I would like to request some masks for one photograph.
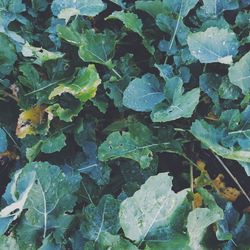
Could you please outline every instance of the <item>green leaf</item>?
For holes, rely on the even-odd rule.
[[[206,249],[206,247],[202,246],[202,240],[205,234],[208,227],[212,224],[218,221],[223,219],[224,215],[223,211],[216,203],[212,195],[208,193],[208,191],[204,189],[200,189],[199,192],[208,208],[196,208],[192,211],[189,214],[187,220],[187,228],[190,239],[190,241],[189,246],[193,249]]]
[[[115,11],[109,16],[105,19],[117,19],[121,21],[127,29],[132,31],[136,33],[143,39],[143,43],[150,53],[152,54],[154,53],[154,49],[150,44],[144,35],[142,31],[142,23],[141,19],[139,19],[138,15],[135,14],[130,12],[119,11]]]
[[[211,63],[216,62],[224,64],[232,64],[233,60],[232,58],[237,54],[239,45],[235,33],[231,32],[226,29],[219,29],[216,27],[210,27],[206,31],[193,33],[189,35],[187,40],[190,52],[195,57],[202,63]]]
[[[250,93],[250,88],[249,81],[248,81],[250,77],[250,65],[249,67],[250,59],[250,52],[246,53],[241,59],[229,68],[229,78],[232,84],[233,84],[239,87],[245,95]]]
[[[78,190],[81,178],[78,174],[74,174],[73,178],[66,176],[57,166],[44,162],[32,162],[24,167],[18,177],[16,187],[16,193],[22,187],[22,183],[26,183],[31,172],[34,174],[34,181],[25,203],[25,209],[27,209],[20,223],[17,228],[17,233],[24,244],[34,244],[39,239],[44,238],[49,235],[49,232],[53,232],[53,237],[59,241],[63,240],[63,235],[73,218],[73,216],[67,215],[65,213],[72,210],[75,207],[76,197],[74,193]]]
[[[0,236],[0,248],[4,250],[8,250],[12,249],[14,250],[18,250],[20,249],[15,239],[16,238],[14,238],[10,236]]]
[[[209,0],[203,0],[203,4],[202,8],[208,17],[209,16],[210,16],[214,18],[221,14],[223,11],[228,10],[233,10],[238,8],[239,6],[238,1],[236,0],[229,1],[225,0],[217,0],[212,2]]]
[[[55,0],[52,2],[51,9],[52,11],[55,16],[58,16],[63,10],[71,8],[72,9],[79,10],[79,13],[80,15],[91,16],[93,17],[97,15],[101,12],[106,9],[106,4],[104,4],[102,0],[93,0],[90,2],[87,0],[68,1],[66,0]]]
[[[153,242],[148,241],[145,250],[160,250],[158,249],[171,250],[173,249],[178,250],[191,250],[191,249],[188,244],[189,244],[189,240],[188,236],[176,233],[170,240],[161,241],[157,242],[151,241]]]
[[[124,239],[118,235],[113,235],[107,232],[102,232],[100,235],[98,243],[98,249],[101,250],[111,249],[114,250],[124,249],[129,250],[138,250],[138,248],[129,241],[125,239]]]
[[[113,66],[111,60],[113,58],[115,46],[117,41],[114,34],[112,32],[108,31],[104,33],[94,33],[94,31],[90,30],[86,30],[83,40],[82,44],[79,49],[79,55],[82,60],[86,62],[90,62],[104,65],[111,69]]]
[[[107,232],[112,234],[116,234],[120,228],[119,219],[118,215],[120,206],[120,202],[112,197],[111,195],[104,195],[97,206],[93,204],[88,205],[83,211],[83,220],[81,226],[81,230],[83,237],[89,240],[93,240],[96,242],[99,240],[101,233]]]
[[[123,94],[123,105],[127,107],[136,111],[148,112],[152,110],[155,105],[159,103],[165,99],[165,97],[161,89],[160,84],[156,77],[154,75],[150,74],[145,74],[147,75],[142,76],[142,78],[137,78],[130,82],[128,86],[125,90]]]
[[[167,103],[162,103],[155,106],[151,114],[151,118],[153,122],[163,122],[172,121],[181,118],[188,118],[192,116],[194,110],[199,102],[200,92],[199,88],[196,88],[183,94],[184,90],[183,87],[183,83],[181,79],[177,77],[175,77],[168,80],[165,87],[165,94],[167,98]]]
[[[1,43],[0,50],[0,77],[6,76],[7,75],[12,71],[13,67],[14,64],[17,58],[15,51],[15,49],[13,45],[5,34],[0,33],[0,45]]]
[[[49,99],[53,99],[54,97],[62,95],[64,93],[69,93],[82,102],[85,102],[92,98],[96,95],[97,87],[101,84],[101,80],[97,71],[94,65],[90,64],[87,68],[84,68],[79,71],[75,79],[71,83],[61,84],[52,91],[49,96]]]
[[[140,164],[142,168],[147,168],[149,165],[152,159],[152,151],[149,149],[156,145],[155,144],[143,145],[142,145],[138,143],[132,138],[130,133],[128,132],[113,132],[113,133],[109,135],[104,143],[99,147],[98,152],[98,157],[100,161],[104,161],[113,160],[121,157],[131,159],[136,161]]]
[[[172,178],[166,173],[161,173],[156,176],[151,176],[132,197],[128,198],[121,203],[120,214],[119,212],[121,226],[124,232],[126,237],[139,243],[149,238],[152,239],[156,238],[163,233],[165,238],[171,238],[172,227],[174,227],[174,221],[180,207],[182,206],[186,199],[187,190],[183,190],[177,193],[172,190]]]
[[[222,145],[222,141],[223,139],[226,135],[225,129],[221,128],[214,128],[214,127],[203,120],[197,120],[192,124],[191,129],[191,133],[207,147],[211,150],[215,152],[217,154],[225,158],[244,162],[250,162],[250,151],[242,149],[237,149],[231,148],[233,147],[228,148]],[[231,141],[233,144],[234,140],[233,142],[231,138]]]
[[[71,27],[69,27],[61,25],[57,25],[56,30],[57,28],[57,33],[60,38],[65,40],[71,44],[76,46],[80,46],[82,42],[82,35],[75,30]]]
[[[52,60],[56,60],[62,58],[64,55],[64,53],[58,52],[53,52],[46,50],[47,49],[32,46],[27,42],[23,45],[22,49],[22,53],[24,57],[30,57],[35,58],[37,59],[33,62],[39,65],[41,65],[46,62]]]
[[[164,5],[161,0],[147,1],[142,0],[142,1],[139,0],[135,2],[135,5],[136,9],[141,10],[146,12],[153,17],[155,17],[159,14],[169,14],[168,10],[165,7],[164,9]]]
[[[0,153],[5,152],[7,149],[8,144],[7,140],[7,136],[5,132],[1,127],[0,130]]]
[[[46,140],[42,142],[41,151],[48,154],[61,151],[61,150],[65,145],[66,147],[66,137],[63,132],[56,133],[58,134],[53,135]]]
[[[182,17],[185,17],[191,9],[193,9],[198,2],[198,0],[179,0],[173,1],[163,0],[163,6],[166,8],[172,13],[174,12],[175,13]]]

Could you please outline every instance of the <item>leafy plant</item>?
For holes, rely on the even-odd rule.
[[[124,249],[134,250],[199,249],[249,249],[250,243],[249,189],[250,167],[250,105],[250,67],[249,36],[250,0],[200,0],[138,0],[134,1],[120,0],[31,0],[0,0],[0,181],[1,185],[0,222],[0,249],[32,250],[55,249],[89,250]],[[242,208],[237,208],[238,200],[242,201]]]

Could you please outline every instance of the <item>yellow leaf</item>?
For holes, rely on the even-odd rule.
[[[194,198],[193,202],[194,204],[194,208],[198,208],[202,206],[202,202],[203,202],[202,196],[198,193],[194,193],[193,198]]]
[[[17,125],[16,132],[17,137],[22,138],[26,137],[26,135],[29,135],[36,134],[36,129],[39,124],[41,124],[43,117],[45,109],[45,107],[37,105],[30,109],[22,112],[19,116]]]

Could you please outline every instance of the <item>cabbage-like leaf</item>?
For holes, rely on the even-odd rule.
[[[112,197],[111,195],[104,195],[97,206],[93,204],[88,205],[83,212],[83,218],[81,226],[81,231],[85,239],[92,240],[96,242],[99,240],[101,233],[106,232],[113,234],[116,234],[120,228],[119,219],[118,215],[120,206],[120,202]]]
[[[102,0],[90,0],[92,1],[86,0],[78,0],[74,1],[60,0],[55,0],[52,2],[51,9],[52,11],[55,16],[57,16],[63,11],[70,8],[71,9],[78,10],[80,15],[92,16],[92,17],[97,15],[101,12],[106,8],[106,4],[104,4]]]
[[[18,172],[18,176],[15,176],[11,187],[6,190],[5,199],[8,200],[9,205],[1,211],[1,217],[6,216],[8,212],[12,216],[16,215],[19,216],[23,209],[27,210],[22,216],[17,228],[17,233],[20,237],[24,245],[34,244],[38,238],[39,239],[45,238],[49,233],[53,231],[53,237],[57,238],[59,241],[63,239],[63,234],[71,221],[74,218],[64,213],[72,210],[76,201],[76,197],[74,193],[78,190],[81,177],[76,173],[73,178],[66,176],[58,167],[45,162],[34,162],[29,164],[28,164]],[[16,202],[15,200],[18,193],[20,196]],[[11,194],[13,202],[10,200]]]
[[[139,19],[138,15],[134,13],[121,11],[115,11],[109,16],[105,19],[116,19],[120,20],[124,24],[126,28],[138,34],[142,39],[142,41],[145,47],[151,54],[154,54],[154,48],[150,45],[149,41],[144,35],[142,31],[142,23],[141,19]]]
[[[203,0],[203,4],[202,8],[204,11],[206,15],[214,18],[221,14],[223,11],[228,10],[233,10],[238,8],[239,6],[238,0],[230,0],[232,1],[224,0],[217,0],[213,1],[207,0]]]
[[[250,93],[250,86],[249,82],[250,76],[250,52],[246,53],[241,59],[229,68],[229,78],[231,82],[232,83],[240,88],[245,95]]]
[[[239,45],[235,33],[232,32],[226,29],[220,29],[216,27],[209,27],[206,31],[193,33],[189,35],[187,40],[190,52],[195,57],[202,63],[212,63],[216,62],[224,64],[232,64],[233,60],[233,57],[237,54]]]
[[[13,249],[14,250],[18,250],[20,249],[15,239],[16,238],[14,238],[10,236],[0,236],[0,249],[7,250]]]
[[[45,153],[51,154],[49,153],[59,152],[65,145],[66,147],[66,136],[61,132],[60,132],[53,135],[47,139],[42,142],[41,150],[44,154]]]
[[[125,90],[123,94],[123,105],[127,107],[136,111],[140,111],[145,112],[152,111],[153,107],[165,99],[165,97],[162,90],[159,82],[155,76],[151,74],[147,74],[143,76],[141,77],[143,78],[137,78],[130,82],[128,86]]]
[[[79,55],[82,60],[86,62],[90,62],[104,65],[108,67],[108,68],[112,68],[113,66],[111,60],[113,58],[115,46],[117,42],[113,33],[109,31],[110,32],[106,31],[105,33],[96,33],[92,30],[85,30],[83,41],[79,49]]]
[[[41,65],[46,62],[48,61],[55,60],[62,58],[64,55],[64,53],[58,52],[52,52],[40,47],[34,47],[27,42],[23,45],[22,49],[22,53],[24,57],[29,57],[36,58],[34,62],[35,63],[39,65]]]
[[[5,34],[1,33],[0,34],[0,45],[1,43],[0,50],[0,62],[1,60],[0,68],[0,77],[3,77],[7,75],[12,71],[13,67],[14,64],[17,58],[15,51],[14,45],[13,45]]]
[[[187,190],[183,190],[177,193],[172,190],[172,178],[166,173],[161,173],[156,176],[152,176],[141,186],[140,190],[136,191],[132,197],[128,198],[121,203],[120,214],[119,212],[121,226],[124,232],[126,237],[139,243],[147,239],[153,239],[159,237],[160,234],[164,234],[164,238],[171,238],[171,234],[176,222],[182,224],[178,227],[182,227],[183,225],[176,217],[179,212],[180,207],[182,207],[186,199]]]
[[[190,239],[190,243],[189,244],[192,249],[196,249],[203,250],[208,249],[201,244],[201,243],[204,236],[208,227],[209,226],[214,223],[218,221],[223,219],[224,215],[223,211],[216,203],[213,196],[206,191],[205,189],[202,189],[199,191],[202,196],[203,200],[208,207],[206,208],[196,208],[192,211],[189,213],[187,221],[187,228]]]
[[[80,101],[85,102],[94,97],[96,93],[97,89],[101,82],[101,80],[97,71],[94,65],[90,64],[87,68],[84,68],[79,71],[75,79],[70,83],[61,84],[52,91],[49,96],[49,99],[53,99],[54,97],[62,95],[64,93],[68,93],[72,95]]]
[[[193,112],[197,105],[199,101],[200,93],[200,88],[195,88],[189,91],[184,94],[183,83],[181,79],[176,77],[167,81],[165,88],[165,94],[167,101],[159,104],[154,107],[151,114],[151,118],[153,122],[163,122],[172,121],[181,118],[188,118],[192,116]]]
[[[226,136],[226,130],[223,128],[216,128],[206,122],[207,121],[201,120],[197,120],[192,124],[191,129],[191,133],[206,146],[217,154],[225,158],[244,162],[250,162],[250,151],[246,149],[245,151],[244,148],[236,149],[232,148],[228,148],[222,144],[223,138],[227,137]],[[232,143],[236,140],[231,140]]]

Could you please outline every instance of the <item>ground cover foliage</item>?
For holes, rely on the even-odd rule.
[[[0,0],[0,158],[1,170],[0,249],[29,250],[34,249],[113,250],[218,249],[250,249],[249,181],[250,171],[250,71],[249,0],[153,0],[124,1],[120,0],[52,0]],[[234,181],[225,168],[236,175]]]

